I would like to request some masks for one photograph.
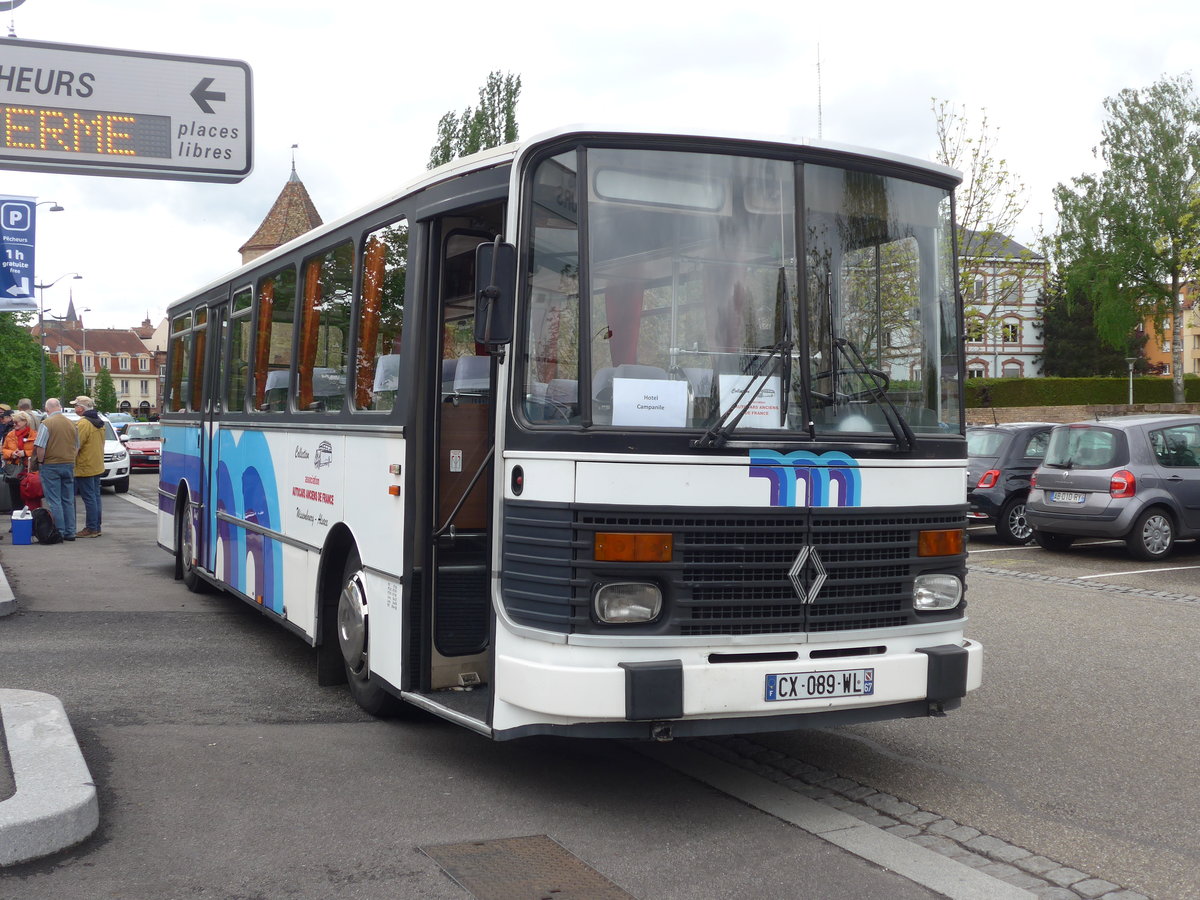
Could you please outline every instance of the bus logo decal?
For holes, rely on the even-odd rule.
[[[771,491],[771,507],[855,507],[861,505],[861,473],[856,460],[844,453],[832,451],[820,455],[801,450],[786,454],[760,448],[750,452],[749,477],[768,479]]]
[[[314,461],[314,467],[318,469],[324,467],[331,465],[333,461],[333,451],[332,444],[327,440],[322,440],[318,446]]]

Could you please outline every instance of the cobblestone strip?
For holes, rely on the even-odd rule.
[[[969,565],[968,576],[972,573],[1009,577],[1048,583],[1070,585],[1099,591],[1141,596],[1181,603],[1200,604],[1200,597],[1192,595],[1138,588],[1067,577],[1049,575],[975,565]]]
[[[723,737],[690,741],[690,746],[754,773],[900,837],[937,852],[1029,892],[1044,900],[1150,900],[1146,896],[1054,861],[894,797],[779,752],[745,737]]]

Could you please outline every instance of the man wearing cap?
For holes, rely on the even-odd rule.
[[[79,440],[74,424],[62,414],[61,404],[57,398],[48,398],[45,405],[47,415],[39,428],[35,442],[35,454],[38,461],[44,493],[44,504],[49,510],[65,541],[75,541],[75,515],[74,472]]]
[[[79,417],[75,424],[79,442],[79,448],[74,467],[75,482],[85,510],[85,528],[77,532],[76,536],[82,538],[100,537],[101,533],[101,477],[105,471],[104,452],[104,423],[95,409],[93,399],[82,394],[73,401],[75,411]]]
[[[0,443],[2,443],[4,438],[14,426],[11,407],[8,404],[0,403]]]

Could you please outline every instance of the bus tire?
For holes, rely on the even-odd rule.
[[[196,544],[196,537],[190,501],[184,496],[176,503],[176,519],[175,524],[176,542],[176,578],[182,581],[189,590],[195,593],[207,593],[208,585],[199,575],[195,564]]]
[[[358,551],[352,549],[347,558],[343,573],[336,611],[336,631],[351,695],[360,708],[372,716],[381,717],[396,716],[401,710],[401,700],[386,691],[370,674],[369,655],[369,602]]]

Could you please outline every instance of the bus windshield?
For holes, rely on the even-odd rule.
[[[526,343],[523,349],[523,414],[532,426],[700,430],[707,438],[811,439],[822,433],[910,437],[960,430],[958,321],[955,313],[950,191],[888,175],[779,159],[670,150],[595,148],[546,158],[533,169]]]

